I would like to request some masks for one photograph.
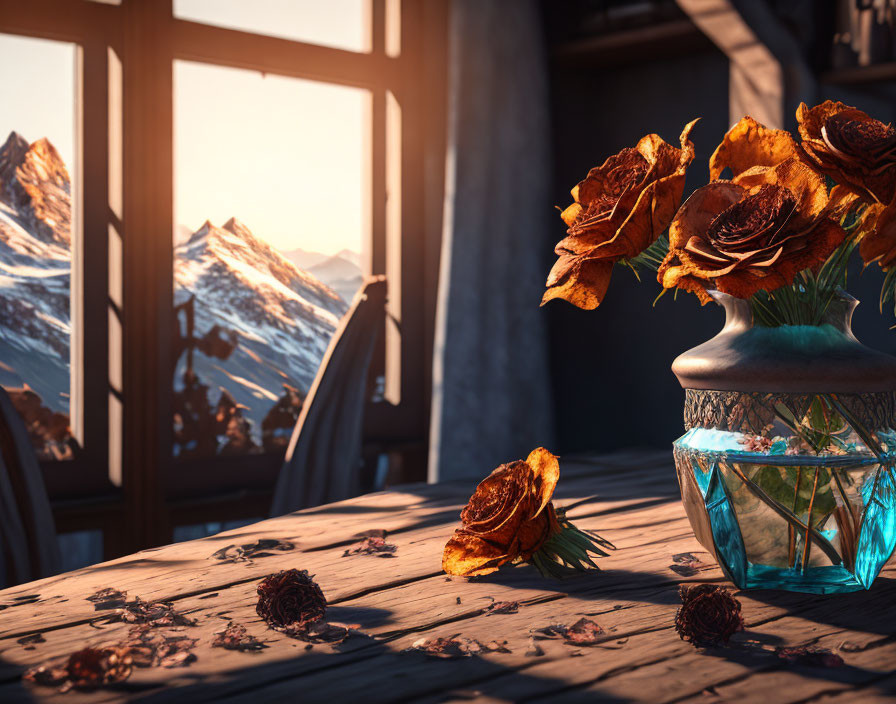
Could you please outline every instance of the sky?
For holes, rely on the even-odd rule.
[[[0,83],[3,87],[3,96],[0,102],[0,140],[4,141],[11,131],[16,131],[31,142],[45,136],[52,142],[71,171],[73,163],[75,119],[75,50],[74,44],[0,34]]]
[[[368,233],[367,175],[369,92],[362,90],[178,60],[174,66],[174,99],[175,223],[196,230],[207,219],[220,226],[233,215],[274,246],[285,251],[298,248],[330,254],[346,248],[359,253]],[[4,86],[0,110],[0,139],[14,129],[31,141],[47,136],[69,166],[73,166],[75,111],[75,47],[70,44],[0,34],[0,85]],[[366,0],[174,0],[175,15],[183,18],[359,51],[368,50]]]

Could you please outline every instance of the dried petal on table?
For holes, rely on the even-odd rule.
[[[254,542],[241,545],[228,545],[218,550],[212,554],[210,558],[230,562],[244,562],[254,559],[273,555],[274,551],[281,552],[294,550],[295,546],[292,542],[283,540],[262,538]]]
[[[707,553],[700,552],[694,553],[687,552],[673,555],[672,559],[672,563],[668,568],[680,576],[687,577],[695,576],[699,572],[714,569],[715,565],[712,560],[711,556]]]
[[[797,646],[795,647],[778,647],[775,651],[776,656],[792,665],[796,665],[831,668],[841,667],[845,664],[842,657],[828,649],[808,646]]]
[[[484,643],[479,640],[462,637],[459,633],[448,637],[440,637],[433,639],[422,638],[414,642],[411,647],[401,652],[421,652],[429,656],[447,659],[466,657],[485,652],[493,652],[508,653],[512,652],[507,646],[505,641],[489,641]]]
[[[218,647],[230,650],[247,651],[258,651],[267,647],[267,645],[257,638],[249,634],[244,625],[232,622],[227,627],[225,630],[216,634],[212,642],[212,647]]]
[[[152,624],[141,624],[131,629],[127,640],[120,645],[128,649],[134,666],[141,667],[148,667],[157,666],[168,667],[183,666],[196,660],[196,656],[189,652],[196,646],[198,639],[154,630]]]
[[[170,602],[144,602],[138,597],[132,602],[127,603],[124,607],[118,610],[117,614],[124,623],[147,624],[157,627],[184,626],[195,626],[197,621],[177,611]]]
[[[98,591],[94,594],[88,597],[87,600],[93,602],[95,610],[99,611],[101,610],[121,608],[125,607],[127,602],[127,592],[110,587]]]
[[[501,601],[499,602],[495,602],[485,608],[486,615],[499,614],[513,614],[518,612],[520,605],[518,601]]]
[[[41,633],[35,633],[19,638],[16,642],[24,646],[24,649],[29,650],[35,650],[35,644],[46,642],[45,639]]]
[[[394,557],[398,547],[393,544],[387,543],[384,537],[366,537],[358,543],[343,552],[343,557],[354,555],[374,555],[378,557],[389,558]]]
[[[537,637],[543,639],[563,639],[567,645],[586,646],[597,645],[605,639],[605,633],[602,627],[592,620],[583,617],[570,626],[560,624],[556,624],[542,628],[536,630]]]

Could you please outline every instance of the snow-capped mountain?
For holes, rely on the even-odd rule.
[[[200,347],[193,353],[193,373],[206,390],[210,407],[229,405],[252,422],[252,438],[259,446],[263,419],[278,403],[289,411],[307,392],[338,321],[348,308],[343,297],[261,239],[233,217],[220,227],[207,222],[191,233],[180,231],[175,240],[175,303],[193,299],[195,337],[202,337],[216,326],[236,344],[227,359],[205,355]],[[52,144],[46,138],[31,143],[13,131],[0,149],[0,384],[6,387],[30,386],[50,410],[68,413],[69,369],[71,234],[71,184],[66,168]],[[173,381],[175,389],[183,389],[187,354],[181,354]]]
[[[70,315],[69,306],[70,274],[71,205],[70,180],[65,166],[54,147],[45,138],[31,143],[13,131],[0,149],[0,384],[7,387],[31,386],[52,410],[68,412]]]
[[[231,218],[220,228],[206,221],[186,242],[175,248],[175,279],[176,303],[194,295],[195,328],[200,335],[215,325],[236,332],[237,346],[228,359],[222,361],[199,353],[195,356],[194,370],[201,381],[213,389],[226,389],[258,430],[266,413],[283,393],[284,383],[307,392],[336,326],[347,307],[341,298],[312,275],[301,270],[281,253],[256,236],[238,220]],[[176,386],[180,385],[185,362],[182,358],[179,364]]]

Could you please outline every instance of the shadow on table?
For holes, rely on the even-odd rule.
[[[797,616],[810,621],[841,629],[890,637],[896,630],[896,578],[881,576],[875,581],[870,590],[850,593],[818,596],[779,591],[761,590],[749,592],[750,597],[767,604],[788,609],[800,603],[804,606],[807,600],[814,602],[809,608],[800,610]],[[848,634],[844,634],[844,640],[848,640]]]
[[[671,570],[666,574],[618,569],[605,569],[590,571],[561,580],[546,581],[531,565],[520,565],[510,569],[504,568],[499,572],[473,579],[480,583],[493,584],[501,588],[551,590],[572,596],[599,597],[610,600],[617,596],[620,601],[675,605],[680,605],[679,586],[683,583],[712,583],[724,581],[719,572],[714,572],[715,577],[708,576],[685,580]]]
[[[317,646],[299,656],[253,666],[248,655],[246,668],[216,673],[212,679],[184,670],[177,673],[181,686],[174,689],[141,692],[141,702],[248,702],[338,702],[361,701],[368,703],[400,701],[429,702],[472,700],[484,695],[498,700],[519,701],[530,696],[546,696],[554,699],[556,694],[570,689],[569,683],[561,678],[529,673],[530,668],[541,663],[556,662],[537,657],[528,658],[522,663],[515,657],[516,665],[501,663],[500,659],[510,655],[494,654],[487,657],[474,656],[449,659],[429,656],[421,652],[401,652],[386,644],[359,634],[333,650],[325,646]],[[631,701],[623,698],[602,696],[600,701],[611,704]]]
[[[778,670],[787,670],[805,678],[854,685],[865,684],[881,678],[886,673],[849,664],[849,653],[842,653],[844,664],[838,666],[826,665],[821,662],[812,663],[800,662],[798,656],[793,663],[779,656],[775,653],[775,647],[782,645],[782,638],[750,629],[735,636],[727,647],[710,647],[702,650],[706,657],[726,660],[750,669],[754,673]],[[888,693],[896,692],[892,685],[885,685],[881,688]]]
[[[21,676],[25,669],[1,659],[0,660],[0,700],[5,704],[23,704],[33,702],[35,700],[22,681]]]

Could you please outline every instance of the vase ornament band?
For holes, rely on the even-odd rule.
[[[698,427],[749,434],[767,437],[769,428],[776,416],[776,405],[783,402],[800,416],[805,415],[817,394],[785,394],[766,392],[747,392],[685,389],[684,424],[686,430]],[[896,428],[896,392],[888,391],[879,393],[837,394],[837,398],[866,428]]]

